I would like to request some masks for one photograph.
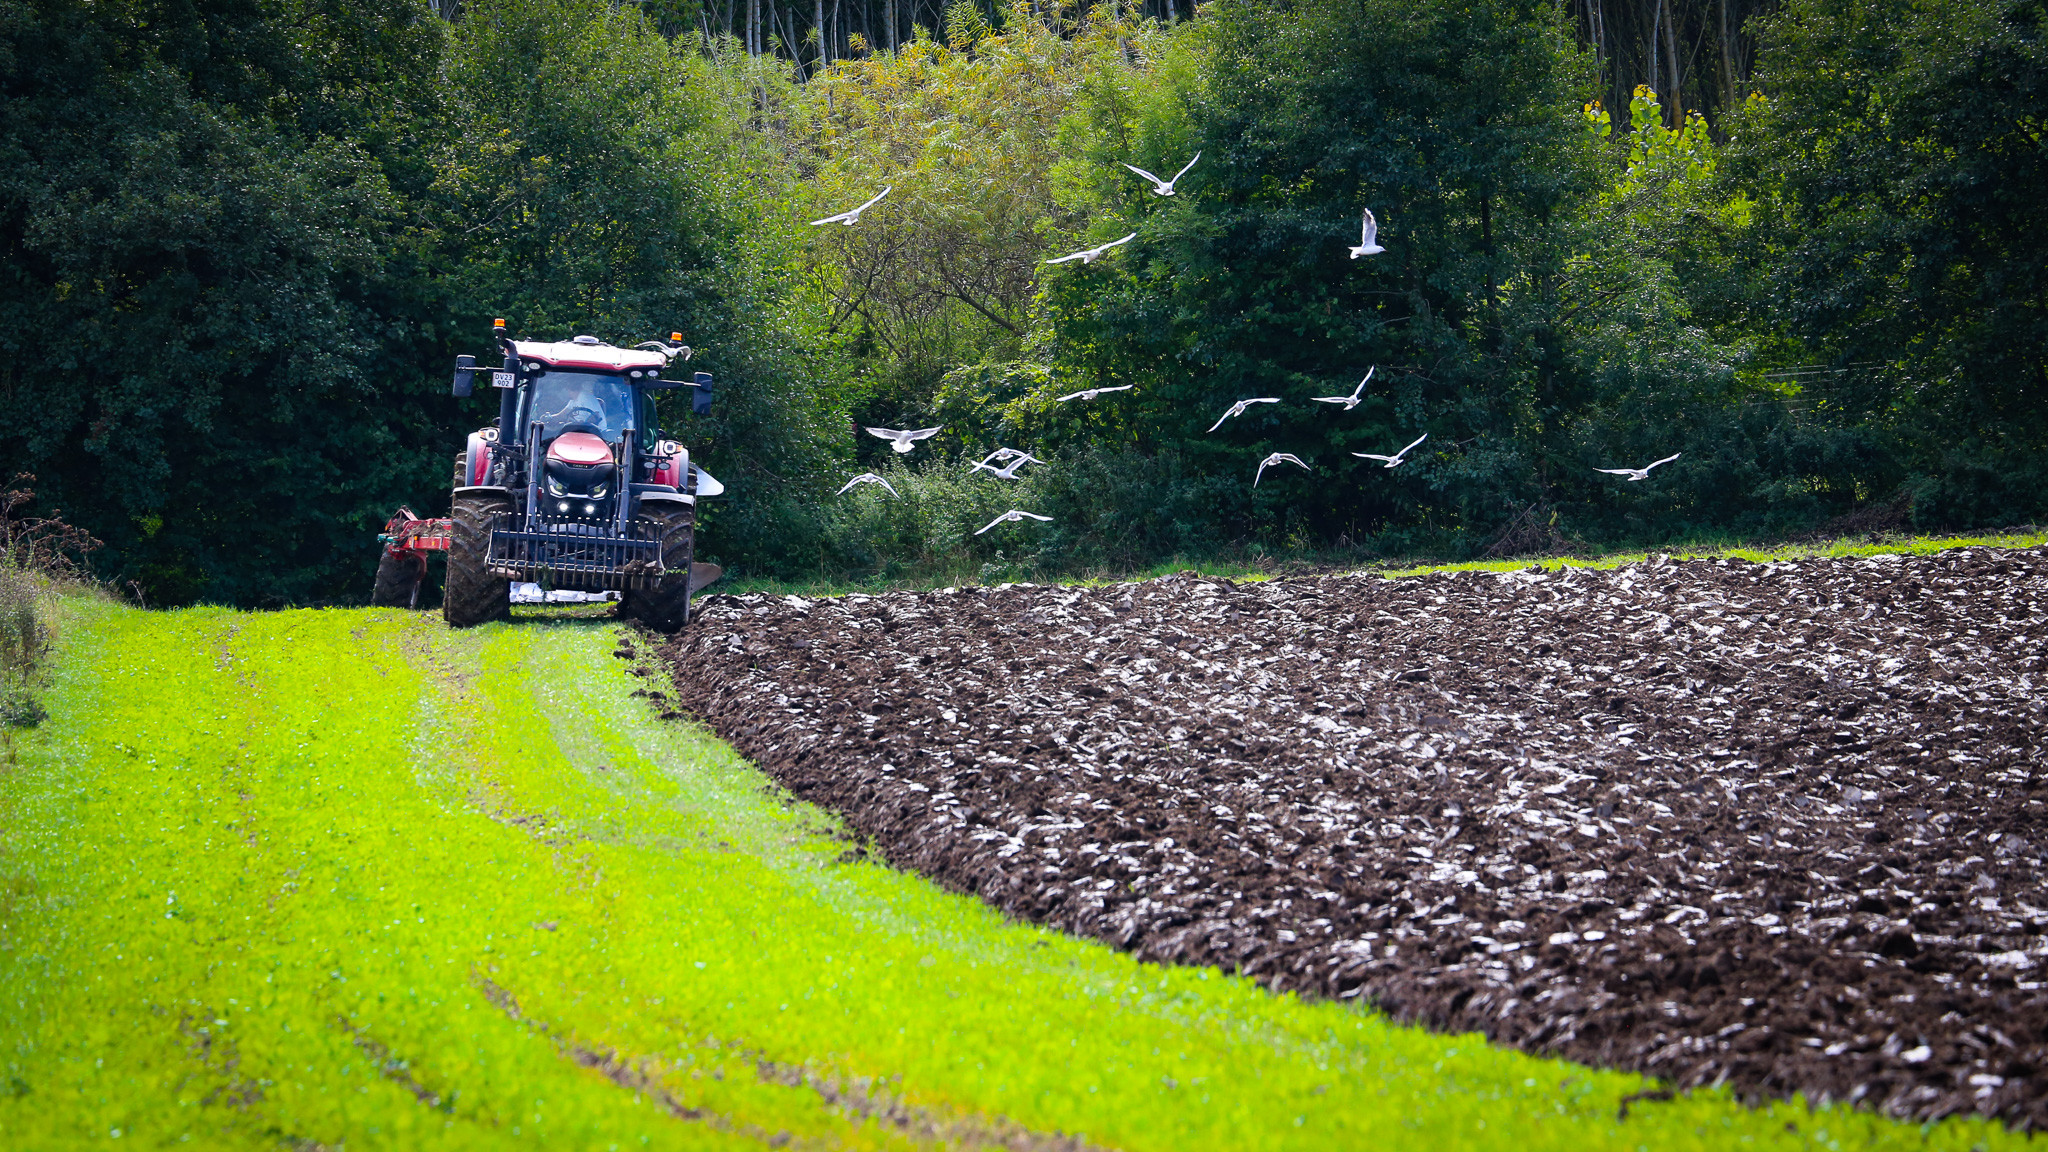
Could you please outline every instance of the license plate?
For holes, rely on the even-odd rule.
[[[515,374],[508,371],[493,371],[492,376],[492,383],[495,388],[508,389],[516,387]]]

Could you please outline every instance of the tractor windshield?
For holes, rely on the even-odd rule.
[[[608,442],[616,442],[627,427],[635,424],[634,391],[621,375],[546,370],[533,380],[522,423],[542,423],[544,441],[551,440],[567,431],[595,433]]]

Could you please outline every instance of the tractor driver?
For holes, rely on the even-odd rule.
[[[616,379],[580,373],[551,373],[543,378],[534,398],[533,410],[537,419],[542,422],[545,436],[550,439],[570,429],[592,430],[608,441],[615,437],[623,426],[621,421],[613,419],[613,413],[629,411],[624,394],[626,386]],[[600,380],[613,385],[610,389],[599,388]]]

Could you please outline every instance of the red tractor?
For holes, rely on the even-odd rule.
[[[589,335],[555,343],[511,339],[501,319],[494,330],[505,357],[499,369],[477,368],[474,356],[457,357],[453,392],[469,397],[477,374],[487,372],[500,397],[499,417],[470,436],[465,450],[455,456],[451,517],[423,520],[402,507],[385,528],[373,602],[384,606],[414,606],[424,584],[428,552],[443,551],[447,558],[443,613],[450,626],[467,627],[508,616],[513,581],[535,582],[549,589],[618,590],[621,614],[667,632],[688,622],[690,594],[720,577],[718,566],[693,562],[696,501],[723,493],[723,485],[691,462],[686,448],[663,437],[656,418],[655,392],[690,388],[695,414],[709,412],[713,378],[699,371],[688,381],[661,379],[662,369],[692,353],[674,333],[669,344],[648,341],[632,349],[618,349]]]

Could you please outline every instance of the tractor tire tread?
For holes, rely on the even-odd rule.
[[[688,623],[689,613],[691,564],[694,556],[694,509],[688,507],[651,509],[643,507],[638,519],[659,525],[663,564],[667,574],[655,588],[627,590],[622,596],[620,614],[657,631],[674,632]]]
[[[395,554],[386,549],[380,555],[372,598],[372,606],[410,608],[416,607],[419,593],[423,591],[426,575],[424,563],[414,555]]]
[[[443,617],[452,628],[471,627],[510,616],[510,580],[491,575],[487,567],[488,548],[495,515],[512,511],[511,499],[501,493],[459,493],[452,499],[452,529],[448,552],[443,598]]]

